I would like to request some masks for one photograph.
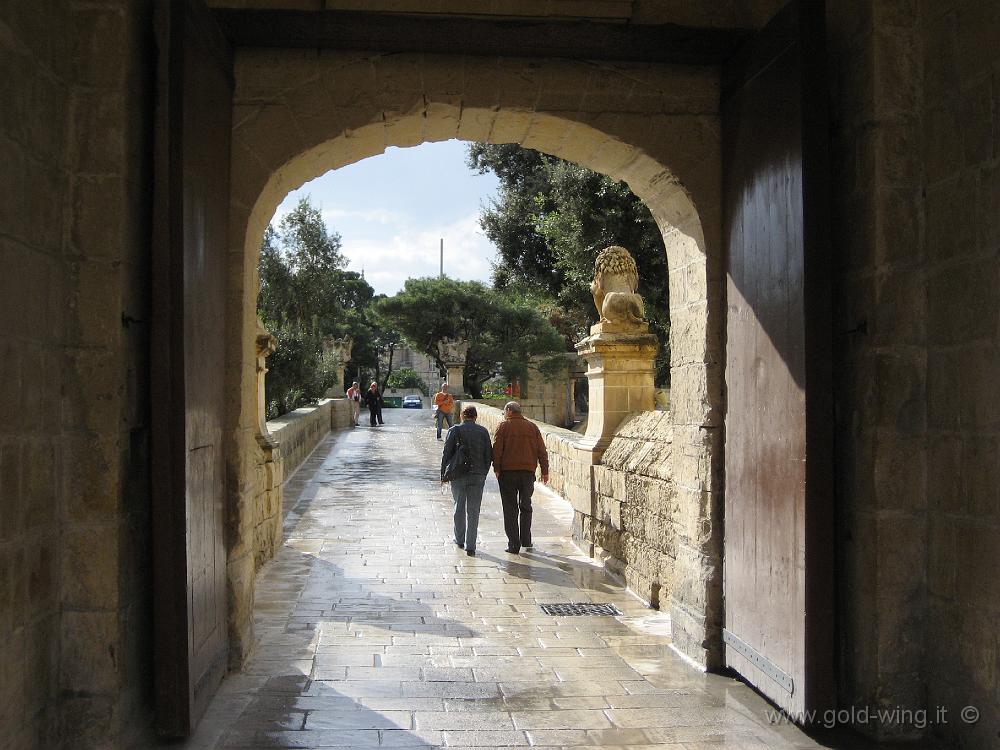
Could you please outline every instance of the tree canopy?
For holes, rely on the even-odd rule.
[[[344,269],[346,260],[341,252],[341,236],[328,229],[318,208],[306,196],[274,227],[269,225],[263,237],[259,264],[260,290],[258,301],[258,314],[265,326],[278,340],[278,349],[268,360],[266,384],[268,418],[272,418],[321,395],[339,380],[339,367],[323,349],[324,338],[350,336],[356,341],[351,360],[355,371],[360,367],[380,373],[389,343],[400,338],[370,311],[375,292],[360,274]]]
[[[445,338],[461,339],[469,343],[465,374],[465,385],[476,398],[481,395],[480,386],[484,381],[501,372],[509,376],[523,376],[529,359],[534,356],[565,351],[564,340],[537,308],[529,302],[497,292],[481,283],[461,281],[448,278],[407,279],[403,290],[391,298],[380,299],[374,305],[376,312],[400,332],[413,348],[430,356],[443,368],[437,349],[437,342]]]
[[[626,247],[636,259],[639,269],[639,292],[645,300],[650,327],[660,338],[661,350],[657,360],[657,383],[669,382],[669,309],[666,253],[662,236],[647,207],[623,184],[585,168],[520,146],[472,143],[468,152],[468,165],[479,173],[494,172],[500,180],[499,196],[481,211],[481,227],[499,251],[499,262],[494,266],[492,282],[495,290],[531,297],[571,343],[587,335],[589,327],[598,317],[589,288],[597,254],[612,243]]]

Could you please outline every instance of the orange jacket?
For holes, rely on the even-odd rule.
[[[540,465],[542,473],[547,475],[549,468],[546,448],[538,427],[520,414],[512,413],[497,427],[493,447],[493,467],[498,476],[501,472],[520,470],[535,471],[536,465]]]
[[[450,393],[445,393],[440,391],[435,394],[433,403],[442,411],[447,413],[451,413],[454,407],[455,397]]]

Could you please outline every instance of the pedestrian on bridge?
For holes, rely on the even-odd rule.
[[[493,445],[492,462],[499,484],[503,510],[505,531],[508,539],[507,553],[518,554],[522,547],[530,550],[533,546],[531,532],[532,509],[531,500],[534,488],[536,465],[541,467],[541,481],[547,484],[549,468],[546,448],[539,429],[535,424],[523,417],[521,406],[517,401],[509,401],[504,408],[504,419],[497,428]]]
[[[446,382],[442,383],[441,390],[435,394],[433,401],[433,406],[435,410],[435,416],[437,432],[437,439],[440,440],[442,431],[442,421],[446,421],[450,430],[453,425],[453,415],[455,400],[454,396],[449,393],[449,384]]]
[[[365,394],[364,399],[370,413],[370,426],[383,425],[382,410],[382,397],[378,390],[378,386],[376,382],[372,382],[368,390]]]
[[[479,521],[484,485],[492,460],[492,452],[489,431],[476,423],[477,409],[470,405],[463,408],[461,414],[462,422],[448,430],[442,454],[441,473],[442,481],[450,481],[454,502],[454,539],[457,546],[465,549],[468,556],[475,556]],[[454,467],[450,479],[446,479],[446,472],[458,452],[461,465]]]
[[[358,426],[360,417],[360,404],[362,397],[358,381],[354,381],[351,386],[347,391],[346,395],[350,402],[351,408],[353,426]]]

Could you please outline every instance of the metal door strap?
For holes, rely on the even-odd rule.
[[[790,694],[794,694],[794,679],[778,667],[770,660],[761,654],[751,646],[727,629],[723,629],[723,641],[747,659],[762,672],[773,680]]]

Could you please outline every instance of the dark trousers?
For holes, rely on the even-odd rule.
[[[531,471],[517,470],[515,471],[503,471],[498,479],[504,517],[504,523],[509,549],[519,551],[521,547],[532,547],[531,529],[532,511],[531,498],[534,490],[535,472]]]
[[[370,416],[370,422],[371,426],[376,426],[376,424],[382,425],[383,423],[382,415],[380,406],[369,406]]]

